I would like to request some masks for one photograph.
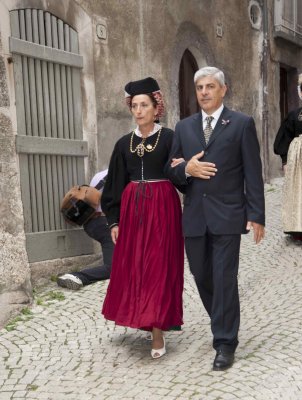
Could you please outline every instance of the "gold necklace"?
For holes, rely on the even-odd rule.
[[[156,141],[154,145],[148,144],[145,147],[145,142],[147,138],[148,137],[143,138],[141,142],[133,149],[133,139],[135,134],[134,130],[132,133],[130,143],[130,151],[131,153],[135,153],[136,152],[139,157],[143,157],[145,151],[150,152],[154,151],[158,143],[162,129],[161,128],[158,132],[158,135]]]

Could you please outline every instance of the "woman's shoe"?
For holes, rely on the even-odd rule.
[[[165,340],[164,336],[163,338],[164,346],[162,348],[158,349],[152,349],[151,351],[151,355],[153,359],[156,359],[161,357],[165,354],[166,354]]]

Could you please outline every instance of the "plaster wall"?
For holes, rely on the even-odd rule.
[[[279,99],[279,65],[283,63],[299,69],[302,64],[302,53],[301,49],[287,41],[274,38],[274,0],[267,0],[268,14],[268,39],[263,36],[263,15],[261,15],[259,29],[255,29],[250,22],[248,10],[250,0],[189,0],[185,2],[181,0],[129,0],[125,1],[119,0],[110,1],[100,0],[77,0],[88,14],[101,17],[106,21],[107,33],[107,41],[96,40],[94,50],[97,107],[99,167],[105,167],[108,163],[113,145],[118,138],[132,129],[133,123],[123,103],[123,88],[126,82],[152,75],[157,78],[166,98],[167,112],[163,122],[173,129],[179,118],[178,85],[178,76],[181,57],[187,48],[193,53],[199,66],[214,65],[220,68],[225,72],[228,88],[225,104],[230,107],[254,116],[258,133],[262,158],[266,160],[267,180],[281,174],[279,158],[273,154],[273,142],[280,122]],[[268,42],[268,58],[263,60],[263,44]],[[267,81],[263,82],[263,64],[267,66]],[[268,120],[266,131],[263,120],[263,112]],[[264,98],[267,94],[267,109],[264,110]],[[258,1],[260,8],[264,1]]]
[[[134,125],[130,115],[124,104],[124,86],[128,81],[150,76],[156,77],[165,96],[168,113],[162,122],[173,129],[179,118],[178,83],[179,67],[183,53],[188,47],[194,55],[199,66],[214,65],[222,69],[225,73],[229,89],[225,104],[234,109],[251,114],[255,117],[260,143],[262,139],[261,132],[262,103],[261,72],[260,63],[263,38],[262,33],[252,28],[248,17],[248,1],[232,0],[213,0],[209,6],[209,0],[190,0],[185,2],[180,0],[119,1],[91,0],[79,0],[78,2],[88,14],[101,17],[106,21],[108,39],[94,42],[94,60],[96,83],[96,93],[98,133],[99,168],[107,166],[114,143],[122,135],[130,131]],[[218,28],[222,31],[222,36],[217,35]]]

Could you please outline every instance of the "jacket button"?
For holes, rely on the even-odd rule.
[[[208,153],[208,151],[207,151],[203,154],[207,155]]]
[[[208,195],[204,193],[203,196],[204,197],[206,197]]]

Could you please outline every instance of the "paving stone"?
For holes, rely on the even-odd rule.
[[[102,318],[101,309],[108,282],[100,282],[75,292],[59,288],[52,282],[38,294],[43,297],[50,290],[63,292],[66,300],[50,302],[47,306],[33,306],[33,314],[29,320],[17,322],[16,329],[9,332],[4,329],[0,332],[0,400],[19,399],[36,400],[131,400],[237,400],[300,400],[302,396],[302,339],[301,332],[302,310],[298,295],[302,290],[302,243],[296,243],[282,233],[280,215],[282,179],[278,179],[266,186],[267,227],[265,240],[257,247],[252,241],[252,235],[243,235],[240,258],[239,287],[241,302],[241,323],[239,343],[233,367],[226,372],[212,372],[212,364],[215,353],[211,346],[212,338],[209,319],[201,303],[187,264],[185,268],[184,317],[185,323],[181,332],[170,332],[166,335],[167,355],[159,360],[152,360],[150,354],[150,343],[146,339],[146,333],[138,330],[124,328]]]

